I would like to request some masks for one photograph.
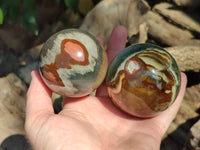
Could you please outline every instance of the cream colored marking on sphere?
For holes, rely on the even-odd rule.
[[[127,65],[126,69],[130,75],[134,74],[136,71],[140,69],[140,65],[135,61],[130,60]]]

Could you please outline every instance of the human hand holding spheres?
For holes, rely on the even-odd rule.
[[[154,116],[168,108],[175,100],[179,92],[181,81],[180,73],[176,63],[172,56],[168,52],[157,46],[149,44],[138,44],[129,47],[119,53],[113,60],[110,65],[107,73],[106,82],[108,93],[115,105],[125,112],[131,115],[144,118]],[[77,29],[68,29],[59,32],[50,37],[44,45],[40,55],[40,71],[42,78],[47,86],[53,91],[61,95],[69,97],[81,97],[89,94],[100,86],[105,77],[107,69],[107,56],[104,49],[98,40],[92,35],[84,31]]]
[[[177,96],[179,92],[181,80],[180,72],[176,63],[172,56],[168,52],[161,48],[157,46],[149,44],[138,44],[129,47],[119,53],[110,64],[107,74],[106,82],[109,95],[116,106],[131,115],[143,118],[152,117],[163,111],[169,107],[173,103]]]
[[[59,32],[50,37],[44,45],[41,51],[40,58],[40,62],[39,67],[42,78],[47,86],[53,91],[61,95],[69,97],[80,97],[85,96],[89,94],[97,88],[101,84],[105,77],[107,69],[107,56],[104,49],[98,40],[92,35],[87,32],[77,29],[67,29]]]

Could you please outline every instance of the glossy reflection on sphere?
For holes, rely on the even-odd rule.
[[[108,69],[106,83],[109,95],[114,103],[121,109],[131,115],[143,118],[152,117],[156,115],[160,112],[166,109],[173,103],[177,96],[180,88],[181,80],[180,72],[176,63],[172,56],[168,52],[157,46],[149,44],[138,44],[129,47],[124,50],[117,55],[111,63]]]
[[[53,91],[61,95],[69,97],[79,97],[84,96],[89,94],[97,88],[101,84],[105,77],[107,69],[107,57],[104,49],[98,40],[92,35],[87,32],[77,29],[67,29],[59,32],[50,37],[44,45],[41,51],[40,58],[40,62],[39,67],[42,78],[47,86]]]

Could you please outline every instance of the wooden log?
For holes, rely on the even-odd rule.
[[[128,37],[128,42],[131,46],[131,44],[144,43],[148,40],[148,25],[144,22],[145,23],[141,23],[139,26],[139,33],[136,35],[134,35],[130,37]]]
[[[21,77],[26,84],[30,84],[31,80],[31,76],[30,75],[33,70],[38,70],[39,69],[38,62],[33,62],[35,63],[32,63],[28,65],[24,66],[26,67],[21,67],[18,71],[18,75]]]
[[[149,5],[143,0],[103,0],[93,9],[91,10],[85,18],[80,28],[86,30],[90,32],[96,36],[98,36],[102,37],[105,41],[105,43],[107,43],[109,39],[111,33],[114,27],[118,25],[123,25],[127,28],[128,32],[128,36],[130,37],[139,33],[139,25],[144,22],[144,15],[149,9]]]
[[[200,107],[200,100],[199,102],[200,98],[199,100],[200,96],[200,84],[198,84],[193,86],[192,86],[186,89],[185,96],[184,95],[184,100],[187,101],[188,106],[194,111],[196,112]]]
[[[40,53],[41,50],[43,46],[43,44],[39,44],[41,45],[38,45],[34,47],[31,48],[24,53],[20,58],[20,65],[21,65],[25,66],[35,62],[37,60],[38,60]]]
[[[186,7],[199,7],[200,5],[200,1],[198,0],[173,0],[174,3],[179,6]]]
[[[200,84],[193,86],[186,89],[185,95],[182,103],[178,113],[176,117],[168,129],[163,139],[163,141],[165,144],[165,146],[167,146],[167,142],[173,141],[176,143],[180,143],[178,144],[184,146],[184,145],[188,140],[188,135],[190,132],[190,127],[193,126],[193,121],[194,123],[195,119],[198,119],[199,115],[196,111],[200,108],[199,98],[200,96]]]
[[[173,23],[174,23],[180,26],[189,30],[194,31],[200,33],[200,24],[193,19],[185,13],[179,9],[178,9],[173,5],[169,3],[165,2],[161,3],[160,3],[154,6],[153,11],[154,11],[160,14],[169,20]]]
[[[196,122],[190,130],[190,136],[189,140],[190,148],[196,150],[200,150],[200,120],[197,122]]]
[[[145,43],[147,41],[148,37],[148,25],[145,23],[143,23],[139,25],[139,38],[138,43]]]
[[[193,86],[186,89],[185,95],[182,103],[178,113],[176,117],[170,126],[165,135],[165,138],[168,135],[173,133],[180,125],[184,124],[187,120],[198,117],[199,114],[196,112],[200,107],[199,99],[200,95],[200,84]],[[187,137],[183,137],[182,139],[187,139]],[[186,131],[188,130],[189,133],[189,128],[187,128]],[[187,133],[186,134],[187,136]],[[181,143],[181,140],[180,141]]]
[[[161,16],[154,12],[150,11],[148,11],[148,13],[146,15],[146,20],[149,27],[148,33],[153,37],[162,43],[171,46],[180,45],[184,43],[186,43],[193,38],[193,36],[189,31],[181,29],[171,24],[164,20]]]
[[[24,128],[25,112],[25,100],[27,89],[26,85],[14,74],[8,74],[6,77],[0,78],[0,126],[0,143],[6,138],[11,135],[16,134],[25,134]]]
[[[200,47],[198,46],[193,46],[190,45],[186,46],[177,46],[165,48],[175,59],[178,65],[180,70],[184,72],[186,71],[190,71],[199,72],[200,70]]]

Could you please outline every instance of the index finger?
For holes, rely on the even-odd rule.
[[[113,58],[121,51],[125,48],[127,37],[127,31],[125,27],[123,26],[118,26],[114,28],[111,34],[110,41],[109,39],[108,47],[106,53],[107,51],[108,60],[108,64],[110,64]],[[108,96],[107,89],[105,84],[105,80],[104,83],[98,88],[96,92],[96,96]]]
[[[108,60],[109,64],[116,55],[125,48],[126,43],[127,39],[127,29],[123,26],[118,26],[114,28],[111,35],[108,45],[107,51],[106,51],[108,56]]]

